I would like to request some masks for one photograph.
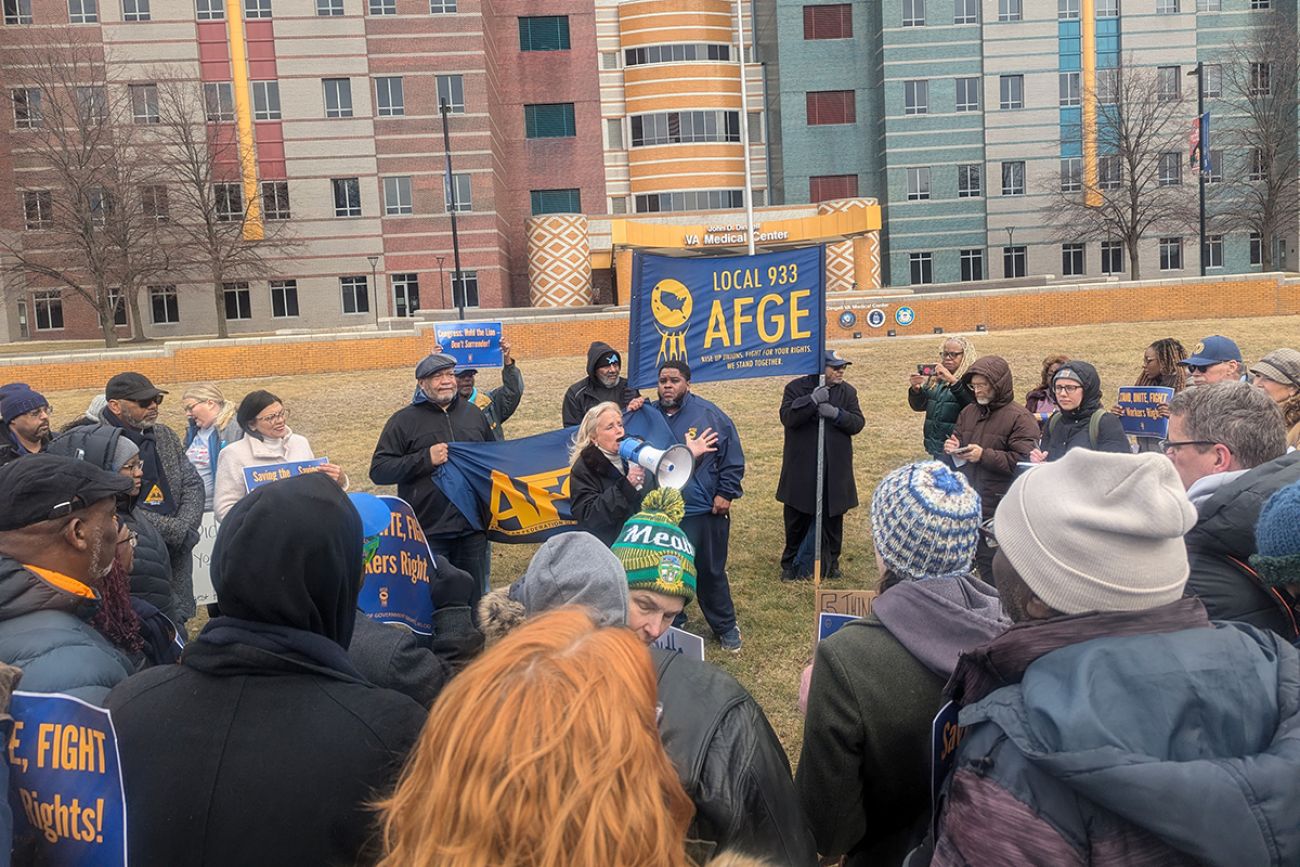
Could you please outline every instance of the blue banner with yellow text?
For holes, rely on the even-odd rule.
[[[685,361],[691,368],[693,381],[701,382],[764,376],[793,376],[822,372],[824,345],[824,247],[817,247],[747,256],[703,258],[684,258],[634,253],[627,376],[633,389],[655,387],[659,366],[669,360]]]
[[[436,570],[423,530],[411,506],[399,497],[381,496],[381,500],[390,508],[390,524],[378,538],[378,548],[366,564],[364,582],[358,598],[358,608],[368,617],[379,622],[403,625],[415,632],[428,635],[433,633],[432,619],[434,610],[430,594],[430,581]]]

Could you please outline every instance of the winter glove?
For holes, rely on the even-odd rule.
[[[826,403],[829,399],[829,388],[826,386],[817,386],[812,392],[811,396],[814,403],[820,405]]]
[[[443,555],[435,555],[435,574],[430,582],[430,597],[436,610],[451,607],[467,607],[476,594],[477,582],[469,573],[454,566]]]
[[[840,412],[838,408],[828,403],[818,403],[817,410],[819,415],[834,422],[838,417]]]

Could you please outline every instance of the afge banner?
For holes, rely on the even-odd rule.
[[[669,360],[686,361],[696,382],[764,376],[793,376],[821,372],[824,348],[824,247],[742,257],[682,258],[634,253],[629,342],[629,382],[634,389],[655,387],[659,365]]]

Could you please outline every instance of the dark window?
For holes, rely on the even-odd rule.
[[[1124,250],[1123,243],[1118,241],[1103,241],[1101,245],[1101,270],[1103,274],[1115,274],[1124,272]]]
[[[334,205],[336,217],[358,217],[362,215],[359,182],[358,178],[336,178],[331,181],[333,189]]]
[[[671,112],[630,116],[631,145],[635,147],[681,143],[724,142],[740,142],[739,112],[715,110],[701,111]]]
[[[369,311],[368,278],[364,276],[348,276],[339,278],[342,297],[343,314],[350,314],[365,313]]]
[[[265,220],[272,221],[287,220],[291,218],[291,212],[288,181],[264,181],[261,186],[262,196],[263,216]]]
[[[1249,260],[1251,266],[1262,266],[1262,237],[1260,232],[1249,232]]]
[[[168,190],[166,185],[146,185],[141,188],[141,197],[142,211],[146,217],[150,217],[159,222],[166,222],[170,219]]]
[[[175,285],[160,285],[148,287],[150,299],[152,322],[156,324],[174,324],[180,321],[177,291]]]
[[[531,211],[533,215],[538,215],[554,213],[581,213],[581,203],[580,190],[576,188],[564,189],[534,190],[530,191]]]
[[[241,222],[244,218],[244,206],[242,196],[242,186],[238,183],[219,183],[214,186],[216,220],[223,222]]]
[[[643,194],[634,196],[634,211],[638,213],[671,212],[706,210],[717,210],[744,207],[743,191],[738,189],[723,189],[721,190],[696,190],[666,193]]]
[[[854,174],[844,175],[814,176],[809,178],[810,190],[810,201],[815,203],[837,199],[858,197],[859,181],[858,175]]]
[[[53,201],[52,192],[47,190],[27,191],[23,193],[23,200],[25,216],[25,225],[28,230],[45,230],[53,228]]]
[[[519,17],[520,51],[549,51],[566,50],[570,48],[569,20],[567,16]]]
[[[917,285],[933,283],[932,253],[909,253],[910,281],[912,285]]]
[[[852,14],[852,5],[846,4],[809,5],[803,6],[803,16],[804,38],[808,40],[833,39],[844,39],[853,37]]]
[[[1159,252],[1160,270],[1164,271],[1171,270],[1181,270],[1183,266],[1183,258],[1182,251],[1183,241],[1181,237],[1167,237],[1159,239]]]
[[[251,295],[248,282],[224,282],[223,287],[226,319],[230,320],[251,319]]]
[[[677,63],[693,61],[730,61],[730,46],[725,44],[706,43],[692,44],[677,44],[657,45],[626,49],[624,53],[626,66],[667,63]]]
[[[453,298],[454,306],[461,307],[479,307],[479,292],[477,271],[462,271],[453,273],[452,280]]]
[[[113,324],[116,326],[123,326],[128,324],[128,316],[124,297],[121,292],[120,288],[109,288],[109,302],[113,312]]]
[[[41,90],[33,88],[22,88],[12,90],[11,95],[15,120],[15,128],[20,129],[36,129],[42,127],[41,96]]]
[[[33,294],[36,330],[45,330],[62,329],[64,325],[61,292],[57,290],[37,292]]]
[[[855,99],[855,92],[851,90],[806,92],[807,125],[847,124],[856,122]]]
[[[979,281],[984,279],[984,249],[979,249],[960,250],[961,281]]]
[[[1004,264],[1004,278],[1010,278],[1027,276],[1027,248],[1023,246],[1008,246],[1003,248]]]
[[[1062,276],[1081,276],[1085,274],[1085,245],[1081,243],[1068,243],[1062,245]]]
[[[396,273],[391,276],[394,295],[394,307],[397,317],[409,317],[420,309],[418,273]]]
[[[31,0],[3,0],[3,19],[5,25],[29,24],[33,23]]]
[[[270,289],[272,305],[272,317],[279,318],[298,317],[299,310],[297,284],[296,280],[281,280],[277,281],[270,281]]]
[[[554,103],[525,105],[526,139],[569,137],[576,136],[576,125],[573,103]]]

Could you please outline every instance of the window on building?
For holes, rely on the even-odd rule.
[[[41,90],[34,88],[19,88],[11,91],[11,98],[15,121],[15,128],[20,129],[36,129],[42,127]]]
[[[566,189],[554,189],[534,190],[530,191],[531,214],[538,215],[557,213],[581,213],[581,197],[579,188],[570,188]]]
[[[396,117],[405,115],[403,78],[399,76],[389,76],[375,78],[377,114],[381,117]]]
[[[959,253],[961,279],[963,282],[980,281],[984,279],[984,249],[963,249]]]
[[[1181,152],[1166,152],[1161,154],[1159,158],[1157,180],[1158,186],[1169,186],[1181,184]]]
[[[133,122],[137,124],[156,124],[160,122],[160,112],[157,85],[152,83],[129,85],[129,92],[131,100]]]
[[[608,148],[612,150],[622,150],[624,147],[623,127],[621,118],[612,118],[606,120],[606,135]]]
[[[1082,190],[1082,166],[1083,162],[1081,157],[1070,157],[1060,159],[1060,192],[1077,192]]]
[[[1179,13],[1179,0],[1156,0],[1156,14],[1175,14]]]
[[[3,20],[5,25],[21,25],[33,23],[31,0],[3,0]]]
[[[1119,80],[1120,70],[1116,68],[1097,69],[1097,101],[1103,105],[1113,105],[1117,103],[1119,96]]]
[[[225,9],[224,0],[195,0],[196,18],[201,21],[208,20],[224,20],[225,16]]]
[[[1224,238],[1222,234],[1206,235],[1205,251],[1204,249],[1206,269],[1214,269],[1223,267],[1223,260]]]
[[[710,110],[674,112],[630,116],[631,143],[634,147],[681,143],[740,142],[739,113],[732,111]]]
[[[391,275],[390,280],[393,291],[394,309],[397,317],[410,317],[420,309],[418,273],[396,273]]]
[[[744,207],[743,190],[737,189],[722,189],[720,190],[695,190],[666,193],[640,194],[634,197],[634,212],[639,213],[672,212],[707,210],[718,210]],[[758,193],[763,191],[755,191],[755,204],[758,200]],[[619,199],[614,199],[616,214]]]
[[[1095,8],[1097,18],[1110,17],[1118,17],[1119,13],[1119,0],[1096,0]]]
[[[68,5],[70,24],[78,24],[98,23],[98,17],[97,0],[69,0]]]
[[[479,289],[477,271],[453,272],[452,279],[453,300],[454,306],[474,308],[479,307]]]
[[[574,103],[525,104],[525,131],[527,139],[572,137],[576,135]]]
[[[907,191],[907,197],[908,201],[927,200],[931,198],[930,173],[930,167],[919,167],[906,169]]]
[[[955,79],[955,108],[957,112],[978,111],[980,106],[980,79],[976,77],[963,77]]]
[[[570,49],[569,17],[562,15],[542,16],[519,17],[520,51],[554,51]]]
[[[1065,20],[1072,20],[1080,18],[1080,0],[1058,0],[1058,19]]]
[[[1221,11],[1221,0],[1197,0],[1197,12],[1217,12]]]
[[[344,4],[343,0],[315,0],[315,8],[317,17],[335,17],[344,15]]]
[[[325,117],[330,118],[344,118],[353,116],[353,110],[350,78],[328,78],[322,79],[325,107]]]
[[[1206,183],[1209,184],[1219,183],[1223,181],[1223,164],[1224,154],[1221,149],[1209,149],[1209,166],[1206,175]]]
[[[279,87],[278,81],[252,81],[251,88],[253,99],[254,119],[260,121],[280,120],[282,117]]]
[[[1059,105],[1064,106],[1077,106],[1081,104],[1081,74],[1077,72],[1061,72],[1059,76]]]
[[[958,198],[976,198],[982,196],[982,164],[959,164],[957,168],[957,192]]]
[[[248,281],[223,282],[223,291],[226,320],[247,320],[252,318],[251,301],[251,294]]]
[[[1184,267],[1182,253],[1184,240],[1180,237],[1165,237],[1159,239],[1159,258],[1161,271],[1180,270]]]
[[[272,280],[269,284],[273,318],[289,318],[299,316],[298,289],[296,280]]]
[[[1258,232],[1253,231],[1249,233],[1249,265],[1257,267],[1262,266],[1262,235]]]
[[[1263,10],[1271,8],[1271,0],[1251,0],[1250,6],[1251,10]]]
[[[1007,246],[1003,247],[1004,278],[1024,277],[1027,273],[1027,248],[1021,244],[1017,246]]]
[[[209,82],[203,84],[206,120],[211,123],[227,122],[234,122],[234,103],[232,86],[230,82]]]
[[[446,102],[449,114],[464,114],[466,109],[463,76],[455,73],[455,75],[436,75],[436,84],[439,102],[439,106]]]
[[[806,112],[808,125],[850,124],[856,122],[855,92],[851,90],[806,92]]]
[[[1012,22],[1022,20],[1022,0],[999,0],[999,15],[998,20],[1001,22]]]
[[[694,44],[688,43],[674,43],[626,49],[624,53],[626,66],[667,63],[678,63],[694,61],[728,61],[730,57],[730,48],[727,44],[705,43]]]
[[[141,187],[141,202],[142,212],[146,217],[151,218],[158,222],[167,222],[170,218],[169,198],[168,189],[165,185],[154,184]]]
[[[852,5],[848,3],[834,4],[806,5],[803,8],[803,34],[805,40],[844,39],[853,37],[852,14]]]
[[[372,16],[380,16],[393,15],[397,14],[396,0],[368,0],[367,7],[368,14]]]
[[[108,291],[108,301],[112,312],[113,324],[116,326],[123,326],[128,324],[128,317],[125,300],[120,287],[110,287]]]
[[[94,227],[103,228],[114,209],[114,204],[111,193],[102,188],[93,188],[87,191],[87,208],[91,223]]]
[[[1009,161],[1001,163],[1002,185],[1002,196],[1008,196],[1025,195],[1025,161]]]
[[[1124,273],[1124,250],[1123,243],[1119,241],[1103,241],[1100,246],[1101,256],[1101,273],[1106,274]]]
[[[1000,108],[1004,110],[1020,109],[1024,107],[1024,76],[1019,74],[1003,75],[999,76],[1000,92]]]
[[[175,285],[155,285],[148,287],[152,323],[156,325],[169,324],[175,324],[180,322],[178,298],[177,290]]]
[[[1271,91],[1271,64],[1267,62],[1252,62],[1249,66],[1249,75],[1250,79],[1249,90],[1249,95],[1269,95]]]
[[[928,113],[928,80],[910,80],[904,82],[904,115],[919,115]]]
[[[980,0],[955,0],[954,9],[954,24],[976,24],[979,22]]]
[[[1062,245],[1062,276],[1082,276],[1086,273],[1085,258],[1085,251],[1086,245],[1082,243],[1067,243]]]
[[[909,253],[910,281],[912,285],[933,284],[933,256],[931,252]]]
[[[241,183],[218,183],[214,185],[215,209],[216,219],[221,222],[241,222],[244,218],[244,207]]]
[[[430,0],[430,14],[452,14],[457,12],[457,0]]]
[[[1248,179],[1251,181],[1261,181],[1266,180],[1268,175],[1266,159],[1262,150],[1258,148],[1252,148],[1250,154],[1250,165]]]
[[[368,280],[367,276],[359,275],[357,276],[344,276],[339,278],[342,301],[342,313],[347,314],[369,313],[369,301]]]
[[[149,0],[123,0],[122,5],[122,16],[124,22],[136,22],[149,21],[151,17],[150,3]]]
[[[455,195],[455,211],[460,212],[469,212],[473,210],[471,176],[467,173],[454,173],[452,177]],[[447,212],[452,211],[452,186],[448,184],[447,176],[443,174],[444,206]]]
[[[1163,102],[1169,102],[1178,101],[1181,97],[1181,69],[1177,66],[1162,66],[1157,68],[1157,100]]]
[[[747,113],[748,129],[748,136],[750,144],[755,144],[762,143],[764,139],[764,120],[762,112],[756,111],[752,111]]]
[[[627,201],[626,197],[610,197],[609,202],[610,209],[608,213],[615,214],[623,214],[627,213]]]
[[[838,199],[853,198],[859,196],[859,179],[857,174],[845,174],[843,175],[813,176],[809,178],[810,196],[810,201],[814,203]]]
[[[384,211],[387,216],[413,214],[412,181],[411,176],[390,176],[382,179]]]
[[[925,0],[903,0],[902,19],[902,27],[915,27],[924,26],[926,22],[925,15]]]
[[[78,122],[85,126],[90,126],[107,122],[107,96],[105,86],[97,86],[77,86],[74,90],[75,101]]]
[[[1208,63],[1201,67],[1201,73],[1202,77],[1201,84],[1205,89],[1205,96],[1223,96],[1223,67],[1216,63]]]
[[[361,217],[362,213],[359,179],[352,176],[352,178],[337,178],[331,179],[335,213],[335,217]]]
[[[1122,184],[1122,165],[1119,155],[1106,155],[1098,157],[1098,188],[1103,191],[1120,189]]]
[[[48,190],[24,191],[23,200],[26,229],[31,231],[48,230],[53,228],[54,221],[52,192]]]
[[[63,329],[64,323],[61,292],[57,290],[33,292],[33,300],[35,315],[35,326],[38,331]]]
[[[261,19],[268,19],[272,18],[272,0],[244,0],[243,5],[245,18],[250,20]]]
[[[291,211],[288,181],[263,181],[261,185],[262,205],[262,214],[264,219],[268,221],[282,221],[291,219]]]

